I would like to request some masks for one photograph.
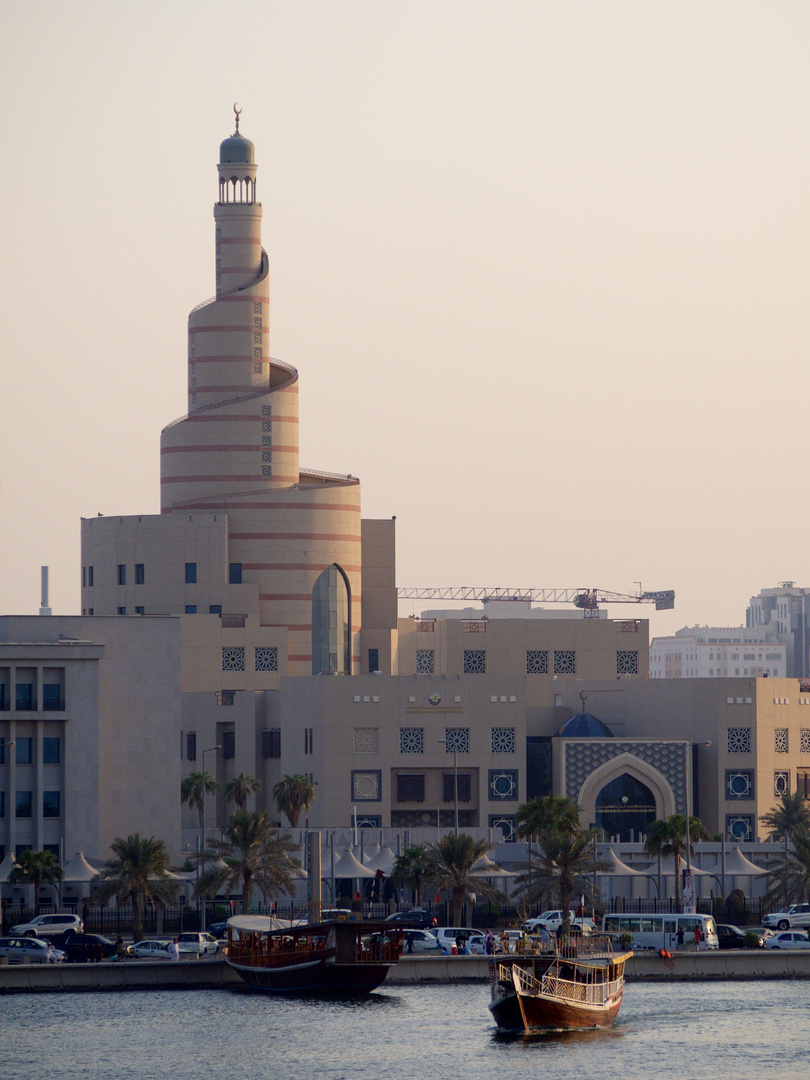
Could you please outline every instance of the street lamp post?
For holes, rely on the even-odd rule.
[[[459,817],[458,794],[457,748],[454,739],[452,752],[453,754],[454,778],[454,819],[455,823],[454,827],[455,835],[457,838],[459,834]],[[439,739],[438,742],[445,745],[446,751],[448,739]],[[437,820],[437,825],[440,823]]]
[[[205,807],[206,785],[205,754],[222,749],[219,743],[215,746],[207,749],[202,752],[202,780],[201,803],[201,835],[200,861],[198,864],[198,880],[201,875],[202,869],[204,869],[204,863],[206,847],[205,830]],[[203,916],[204,914],[204,901],[201,901],[203,905]],[[201,922],[200,929],[203,929],[202,924],[204,918]]]
[[[711,747],[711,740],[694,743],[690,741],[686,744],[689,748],[687,763],[686,786],[686,841],[687,875],[690,885],[691,894],[690,899],[690,909],[692,905],[692,897],[694,893],[694,887],[692,882],[690,827],[690,820],[692,808],[692,769],[694,748],[702,746]]]

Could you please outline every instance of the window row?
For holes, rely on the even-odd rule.
[[[260,672],[278,672],[278,647],[256,646],[254,652],[254,670]],[[242,646],[237,647],[222,647],[222,672],[245,672],[246,649]]]
[[[0,765],[5,765],[7,761],[7,749],[14,749],[14,760],[16,765],[34,765],[34,740],[30,737],[17,737],[9,744],[5,738],[0,738]],[[42,765],[59,765],[61,761],[61,738],[57,736],[53,737],[49,736],[40,739]]]
[[[186,731],[181,736],[181,757],[185,756],[187,761],[197,761],[197,736],[195,731]],[[235,731],[223,731],[219,737],[221,741],[220,747],[223,759],[233,759],[235,755]]]
[[[470,729],[466,727],[447,727],[443,738],[435,737],[438,744],[443,744],[446,753],[470,754]],[[512,754],[516,752],[516,729],[512,727],[495,727],[490,730],[490,751],[494,754]],[[401,727],[400,732],[400,754],[423,754],[425,750],[425,729],[421,727]],[[379,753],[378,728],[355,728],[355,753]]]
[[[526,650],[526,674],[536,674],[573,675],[577,673],[576,650],[561,650]],[[486,649],[463,649],[463,673],[468,674],[487,674]],[[616,654],[616,675],[635,675],[639,673],[639,650],[618,650]],[[416,649],[416,674],[435,674],[435,649]]]
[[[57,818],[61,816],[61,791],[42,791],[42,818]],[[23,791],[17,790],[15,794],[15,818],[33,818],[34,796],[33,791]],[[6,818],[6,791],[0,791],[0,818]]]
[[[229,573],[228,580],[229,584],[242,584],[242,563],[232,562],[229,566]],[[184,579],[186,584],[193,584],[197,582],[197,562],[185,562],[184,567]],[[138,585],[145,585],[145,563],[135,563],[133,575],[129,577],[129,582]],[[94,587],[94,565],[82,566],[82,588]],[[126,564],[117,564],[116,584],[120,586],[126,586],[128,579],[128,568]]]
[[[13,700],[8,686],[0,682],[0,711],[39,711],[34,683],[17,681],[14,687]],[[65,701],[62,683],[43,683],[42,691],[41,711],[65,711]]]
[[[727,734],[727,752],[732,753],[750,753],[752,749],[752,729],[748,727],[729,727]],[[782,754],[789,753],[789,730],[785,728],[775,728],[773,734],[773,752]],[[799,753],[810,753],[810,728],[802,728],[799,733]]]
[[[353,770],[351,774],[351,802],[380,802],[382,798],[381,784],[382,770]],[[518,770],[488,770],[488,801],[518,801]],[[473,802],[472,774],[454,770],[442,773],[442,801],[446,803],[456,802],[456,784],[458,803]],[[426,774],[422,773],[399,773],[396,777],[396,803],[424,803]]]

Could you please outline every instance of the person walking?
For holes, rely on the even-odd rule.
[[[170,961],[179,961],[180,957],[179,952],[179,939],[175,937],[169,945]]]

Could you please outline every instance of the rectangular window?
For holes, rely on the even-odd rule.
[[[196,562],[187,562],[185,565],[185,583],[197,583],[197,566]]]
[[[88,576],[88,580],[87,578],[88,587],[94,587],[94,566],[87,566]]]
[[[43,683],[43,699],[42,704],[43,710],[50,711],[63,711],[65,706],[64,700],[61,693],[61,685],[58,683]]]
[[[229,584],[242,584],[242,563],[229,563]]]
[[[810,770],[802,768],[798,768],[797,771],[797,789],[801,792],[804,799],[810,799]]]
[[[32,764],[32,738],[28,737],[21,738],[17,736],[16,743],[16,765],[28,765]]]
[[[281,756],[281,730],[277,728],[273,729],[267,729],[262,732],[262,750],[263,758],[268,759],[279,759]]]
[[[86,572],[87,568],[84,565],[82,568],[82,588],[86,587],[87,576]]]
[[[120,587],[126,585],[126,564],[118,564],[117,573],[117,582]]]
[[[424,775],[404,774],[397,775],[397,794],[398,802],[412,802],[423,803],[425,799],[425,780]]]
[[[117,609],[117,614],[120,615],[126,615],[126,607],[119,606]]]
[[[17,683],[15,699],[16,701],[16,709],[19,711],[30,711],[35,709],[35,704],[32,683]]]
[[[469,774],[458,774],[458,802],[471,802],[471,778]],[[443,773],[443,784],[444,802],[455,802],[454,787],[455,773]]]
[[[368,669],[369,673],[373,673],[379,670],[379,650],[375,648],[370,648],[368,651]]]
[[[196,732],[186,732],[186,759],[190,761],[196,761]]]
[[[135,585],[141,585],[145,583],[145,564],[135,564]]]
[[[219,604],[213,604],[209,606],[209,614],[215,614],[222,615],[222,606]]]
[[[135,614],[137,615],[141,615],[145,614],[145,608],[142,606],[136,606],[135,610]]]
[[[60,764],[60,743],[61,741],[59,737],[44,737],[42,740],[42,757],[44,765],[56,765]]]
[[[304,728],[305,743],[304,750],[305,755],[311,755],[313,752],[313,728]]]
[[[0,791],[0,818],[5,818],[5,791]]]
[[[0,766],[5,764],[5,754],[6,742],[5,738],[0,738]]]
[[[61,800],[59,791],[43,791],[43,818],[57,818],[61,816]]]
[[[33,796],[31,791],[17,791],[15,795],[15,816],[18,818],[31,818],[33,814]]]
[[[225,731],[222,736],[223,758],[226,759],[233,759],[235,756],[235,732],[231,731]]]
[[[185,614],[197,614],[197,605],[185,605]]]

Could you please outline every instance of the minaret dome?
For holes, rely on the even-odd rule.
[[[236,119],[235,133],[223,141],[220,146],[219,165],[220,203],[247,203],[251,204],[255,202],[255,184],[256,168],[254,156],[254,143],[239,133],[239,118],[242,110],[234,103],[234,111]]]

